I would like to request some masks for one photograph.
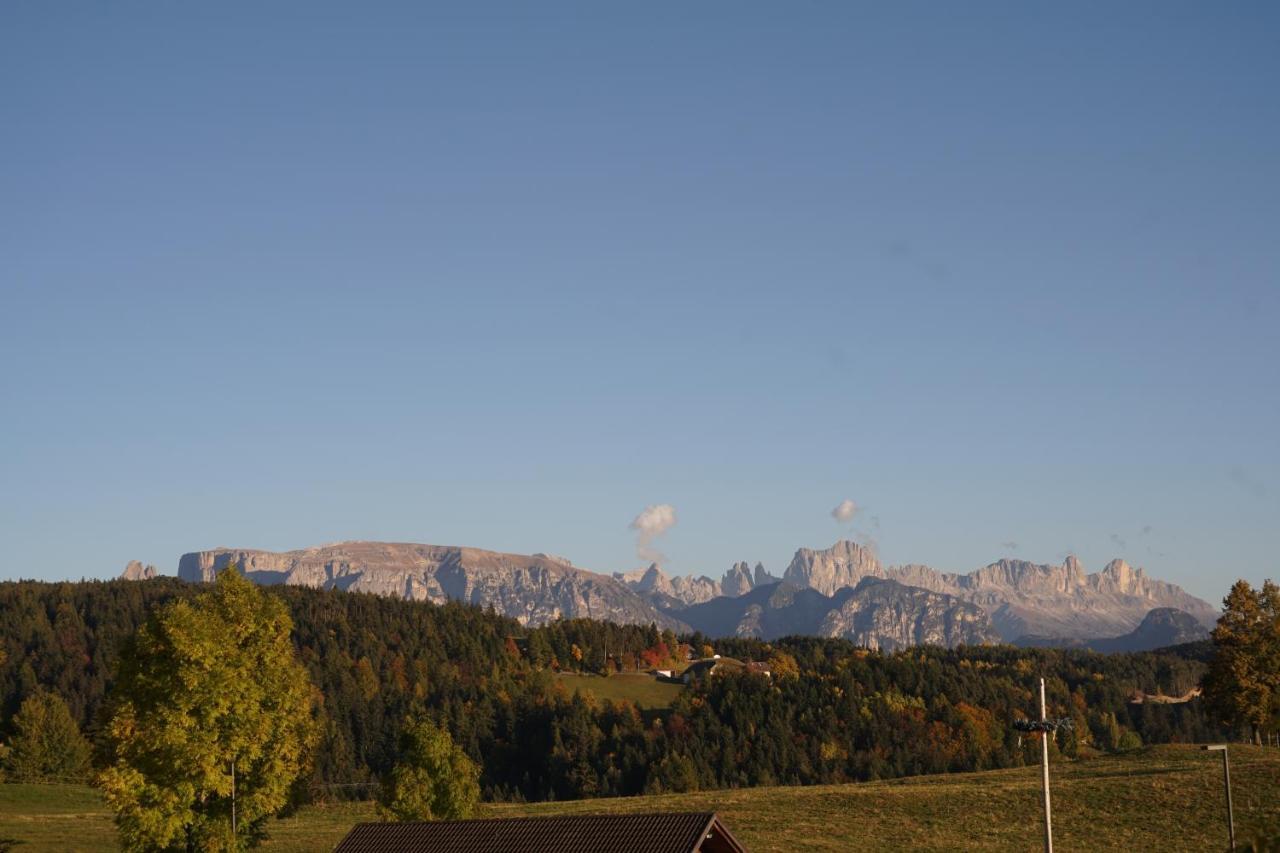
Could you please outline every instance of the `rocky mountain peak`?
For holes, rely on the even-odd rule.
[[[1073,554],[1068,554],[1064,560],[1064,568],[1070,573],[1083,573],[1084,571],[1081,561]]]
[[[754,588],[752,570],[747,562],[737,562],[726,572],[721,582],[721,594],[730,597],[738,597],[745,594]]]
[[[884,577],[885,573],[878,558],[870,549],[849,540],[840,540],[826,550],[798,549],[782,578],[797,585],[810,587],[828,596],[832,595],[838,589],[855,586],[864,577]]]
[[[1144,574],[1141,569],[1135,569],[1122,559],[1114,559],[1105,566],[1101,573],[1102,577],[1113,584],[1119,591],[1128,592],[1144,579]]]
[[[672,581],[656,562],[650,564],[641,577],[636,587],[639,591],[648,592],[658,592],[668,595],[672,595]]]
[[[127,580],[147,580],[158,576],[158,572],[155,566],[150,564],[145,566],[139,561],[133,560],[128,562],[124,570],[120,576],[120,579]]]
[[[753,582],[756,587],[777,583],[780,579],[775,577],[765,570],[764,565],[758,561],[754,569]]]

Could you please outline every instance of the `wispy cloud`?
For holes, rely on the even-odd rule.
[[[637,532],[636,554],[644,561],[661,564],[666,562],[666,556],[652,547],[653,541],[662,535],[677,523],[676,509],[670,504],[649,505],[633,519],[629,527]]]

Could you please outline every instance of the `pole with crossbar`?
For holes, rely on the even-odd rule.
[[[1047,705],[1045,695],[1045,680],[1040,678],[1040,720],[1019,719],[1013,722],[1013,728],[1022,733],[1038,733],[1041,737],[1042,769],[1042,789],[1044,812],[1044,848],[1047,853],[1053,853],[1052,835],[1051,802],[1049,780],[1049,736],[1060,730],[1069,730],[1073,728],[1072,719],[1068,717],[1057,719],[1049,719],[1047,715]],[[1019,736],[1019,748],[1023,742]]]
[[[1223,761],[1223,775],[1226,798],[1230,849],[1235,850],[1235,843],[1233,809],[1230,781],[1229,769],[1228,748],[1227,744],[1214,744],[1203,747],[1207,751],[1221,751]]]

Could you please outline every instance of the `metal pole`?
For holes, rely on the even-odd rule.
[[[1227,804],[1230,849],[1235,850],[1235,841],[1233,807],[1230,784],[1228,749],[1228,743],[1204,745],[1203,749],[1207,751],[1221,751],[1223,759],[1224,784]]]
[[[1235,850],[1235,843],[1233,809],[1230,781],[1229,769],[1228,750],[1224,748],[1222,751],[1223,760],[1224,784],[1226,791],[1228,815],[1230,850]]]
[[[1042,743],[1042,783],[1044,810],[1045,842],[1045,853],[1052,853],[1053,849],[1051,817],[1051,803],[1049,781],[1049,762],[1048,731],[1041,731]],[[1045,680],[1040,678],[1040,704],[1041,722],[1047,722],[1047,716],[1045,694]]]

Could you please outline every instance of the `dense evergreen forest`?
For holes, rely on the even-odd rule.
[[[1074,728],[1059,734],[1055,748],[1069,755],[1085,749],[1115,750],[1142,743],[1204,740],[1222,735],[1197,700],[1179,704],[1129,703],[1133,690],[1179,696],[1198,684],[1205,668],[1207,643],[1152,653],[1101,655],[1084,651],[999,647],[919,648],[887,655],[828,638],[789,638],[772,642],[670,635],[654,628],[572,620],[532,630],[482,609],[452,603],[440,606],[369,595],[291,587],[271,587],[293,614],[295,643],[314,685],[324,730],[311,772],[299,787],[299,797],[363,797],[394,761],[398,727],[407,713],[425,708],[481,766],[483,792],[488,799],[557,799],[758,785],[827,783],[1012,766],[1036,760],[1034,741],[1022,742],[1010,723],[1033,714],[1036,678],[1046,677],[1052,716],[1073,718]],[[22,700],[43,686],[59,693],[91,739],[97,734],[119,652],[156,604],[197,593],[198,587],[165,578],[136,582],[0,582],[0,740]],[[565,693],[556,671],[602,672],[656,666],[709,645],[724,656],[772,662],[773,678],[750,674],[716,675],[685,690],[669,709],[647,710]]]

